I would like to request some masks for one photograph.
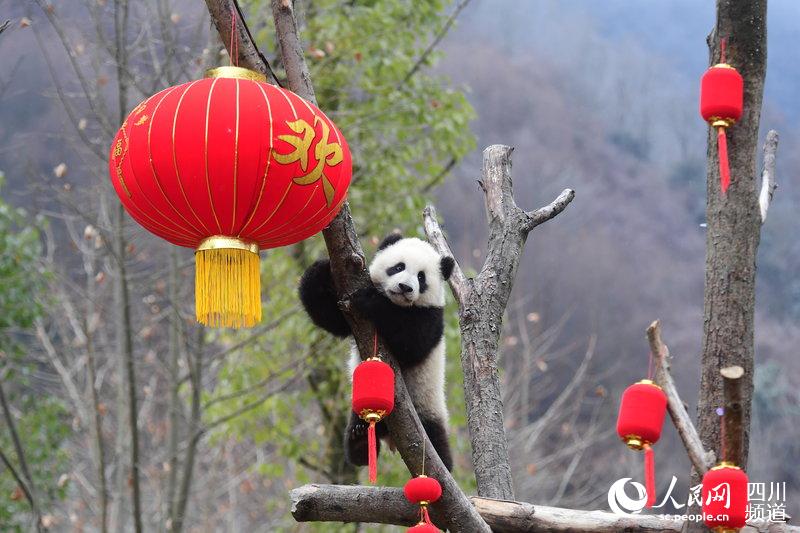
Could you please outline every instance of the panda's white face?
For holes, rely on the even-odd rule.
[[[444,293],[444,280],[442,269],[442,258],[429,243],[417,238],[402,238],[377,253],[369,268],[370,277],[375,285],[394,303],[400,306],[443,307],[445,302]]]

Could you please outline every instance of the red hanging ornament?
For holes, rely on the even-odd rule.
[[[724,195],[730,183],[730,174],[727,145],[726,129],[732,125],[741,117],[743,110],[743,99],[744,83],[742,77],[735,68],[725,62],[725,40],[721,45],[721,62],[709,68],[703,76],[701,82],[700,107],[700,115],[718,131],[718,155],[720,171],[721,190]]]
[[[259,250],[292,244],[314,235],[328,225],[344,203],[352,172],[350,151],[341,132],[318,108],[291,92],[266,83],[264,75],[243,68],[228,66],[209,70],[206,78],[165,89],[138,105],[125,120],[112,143],[109,163],[110,179],[127,213],[146,229],[173,244],[196,249],[196,319],[207,326],[250,327],[261,319]]]
[[[748,506],[748,477],[745,472],[732,463],[723,461],[708,471],[703,477],[701,494],[703,515],[705,524],[719,533],[733,532],[745,526]]]
[[[662,389],[651,380],[646,379],[632,385],[627,388],[622,395],[617,423],[617,433],[631,450],[645,450],[645,483],[647,495],[646,507],[651,508],[655,502],[656,494],[654,452],[651,445],[656,443],[660,438],[664,419],[666,413],[667,399]]]
[[[391,367],[377,357],[377,337],[376,335],[374,356],[360,363],[355,369],[353,374],[352,405],[353,410],[360,418],[369,423],[368,434],[368,459],[369,481],[374,484],[377,480],[377,445],[375,425],[391,413],[394,406],[394,373]]]
[[[428,514],[428,505],[437,501],[442,496],[442,489],[440,484],[435,478],[431,478],[424,475],[421,475],[408,481],[404,487],[404,495],[409,502],[420,505],[420,522],[416,525],[408,530],[409,532],[424,533],[438,533],[441,531],[433,525]]]

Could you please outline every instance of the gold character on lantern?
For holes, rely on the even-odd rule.
[[[340,143],[329,143],[330,128],[327,123],[316,116],[313,126],[303,119],[286,122],[290,129],[300,135],[281,135],[277,137],[295,147],[293,152],[286,154],[279,154],[273,148],[273,155],[276,161],[281,164],[289,164],[299,161],[301,168],[304,172],[308,170],[308,154],[312,143],[317,135],[314,126],[321,123],[322,135],[314,150],[315,165],[307,174],[293,178],[293,182],[299,185],[310,185],[321,179],[327,205],[331,205],[336,191],[324,172],[326,166],[334,166],[343,161],[343,153]]]

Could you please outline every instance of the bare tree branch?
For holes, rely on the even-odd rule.
[[[41,531],[40,516],[40,511],[33,493],[35,490],[34,481],[29,469],[24,450],[8,403],[4,391],[1,379],[0,381],[0,404],[8,431],[9,431],[16,455],[20,465],[20,469],[25,479],[25,483],[23,483],[21,478],[5,455],[2,455],[2,459],[7,468],[11,471],[12,475],[20,486],[29,502],[36,522],[37,531]]]
[[[441,256],[453,257],[455,265],[449,281],[451,289],[460,307],[463,307],[469,288],[471,281],[464,274],[450,247],[438,222],[436,208],[432,205],[428,205],[424,210],[423,216],[425,232],[429,241]]]
[[[679,434],[694,468],[702,475],[713,465],[715,458],[713,452],[704,450],[701,440],[684,404],[679,395],[670,371],[670,362],[671,358],[668,347],[662,342],[660,323],[657,319],[647,329],[647,336],[652,354],[656,362],[655,380],[665,393],[668,400],[667,407],[674,425]]]
[[[472,497],[471,503],[489,525],[494,533],[616,533],[623,531],[630,533],[673,533],[681,531],[683,521],[664,519],[654,515],[631,515],[623,516],[601,511],[589,511],[534,505],[522,502]],[[330,485],[305,485],[291,491],[292,514],[298,522],[320,521],[339,522],[353,521],[407,526],[414,523],[419,509],[408,503],[401,488]],[[750,523],[742,532],[799,533],[800,527],[759,521]],[[436,516],[431,517],[437,523]]]
[[[762,224],[766,221],[767,215],[774,193],[778,186],[776,180],[775,173],[776,155],[779,139],[778,133],[774,130],[770,130],[767,134],[766,140],[763,149],[763,167],[761,176],[762,180],[759,198],[760,211]]]
[[[504,427],[503,405],[497,364],[502,321],[528,234],[533,228],[563,211],[574,197],[574,191],[567,189],[551,204],[532,213],[523,212],[514,201],[511,172],[511,155],[513,148],[501,145],[494,145],[485,149],[483,155],[483,179],[479,184],[484,192],[490,232],[487,256],[481,271],[474,280],[466,279],[459,269],[451,279],[451,287],[460,305],[460,321],[462,337],[462,366],[473,461],[479,496],[513,499],[513,483],[508,456],[508,445]],[[435,220],[435,211],[429,207],[424,216],[427,236],[440,253],[452,255]]]
[[[0,448],[0,460],[10,472],[12,476],[22,491],[31,508],[31,510],[37,525],[37,531],[41,531],[40,518],[37,503],[26,482],[22,478],[3,451]]]
[[[431,54],[450,30],[462,10],[469,4],[470,0],[461,0],[455,8],[453,12],[448,18],[440,30],[426,48],[411,68],[404,77],[400,85],[405,85],[425,63]]]

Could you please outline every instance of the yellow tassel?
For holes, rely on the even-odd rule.
[[[257,246],[229,237],[212,237],[202,242],[195,255],[196,265],[196,316],[198,322],[211,327],[229,327],[233,328],[252,327],[262,319],[259,258]]]

